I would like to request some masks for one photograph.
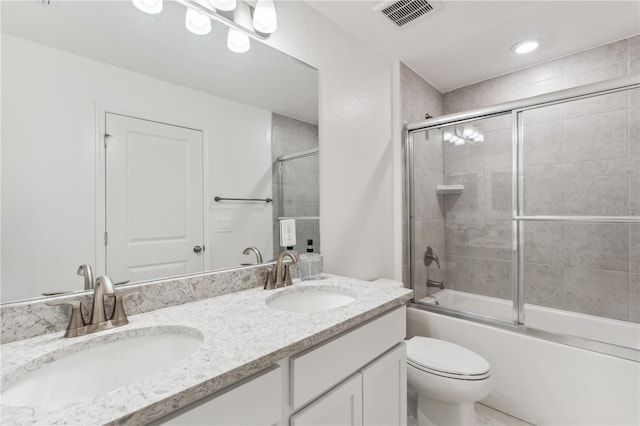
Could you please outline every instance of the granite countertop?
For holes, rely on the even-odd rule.
[[[290,287],[268,291],[258,288],[234,293],[132,316],[128,325],[82,337],[65,339],[60,332],[2,345],[2,385],[3,389],[31,370],[83,348],[88,348],[100,343],[152,334],[172,333],[187,334],[203,340],[199,349],[172,367],[113,390],[55,406],[1,406],[2,424],[120,424],[135,425],[148,423],[269,367],[281,359],[304,350],[404,303],[410,299],[412,292],[388,281],[370,282],[328,275],[323,280],[299,282]],[[356,298],[352,303],[329,310],[307,313],[280,311],[267,306],[265,301],[284,291],[307,291],[311,289],[334,289]],[[119,367],[115,358],[96,361],[96,368],[110,369],[116,375]]]

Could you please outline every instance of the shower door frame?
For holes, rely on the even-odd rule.
[[[410,306],[416,308],[474,321],[568,345],[640,362],[640,351],[580,337],[558,334],[526,327],[524,313],[524,286],[523,227],[525,222],[542,221],[546,222],[621,223],[640,223],[640,216],[582,216],[524,215],[524,175],[523,136],[522,113],[529,110],[606,94],[640,88],[640,73],[627,76],[550,93],[492,106],[406,124],[403,131],[405,212],[406,225],[405,229],[404,252],[409,264],[408,275],[410,286],[414,290],[415,266],[414,233],[415,229],[414,174],[414,133],[460,124],[481,119],[508,115],[512,115],[512,267],[513,305],[511,322],[490,316],[419,303],[412,299]]]

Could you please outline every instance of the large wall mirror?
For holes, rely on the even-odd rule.
[[[257,263],[252,251],[243,255],[244,248],[257,247],[266,261],[278,255],[277,222],[283,216],[300,218],[297,249],[302,251],[308,238],[318,242],[318,111],[316,70],[252,38],[250,51],[237,54],[226,49],[226,27],[214,21],[212,33],[198,37],[185,29],[185,6],[167,1],[161,15],[144,15],[128,1],[52,1],[48,4],[36,1],[1,1],[2,108],[1,303],[43,296],[52,293],[84,290],[83,279],[76,274],[80,264],[92,264],[96,275],[109,274],[113,280],[137,282]],[[302,167],[292,167],[299,157]]]

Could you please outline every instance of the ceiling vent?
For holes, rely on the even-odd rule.
[[[398,0],[400,1],[385,2],[375,8],[385,15],[385,16],[399,27],[403,27],[421,17],[433,11],[437,2],[433,1],[429,2],[425,0]]]

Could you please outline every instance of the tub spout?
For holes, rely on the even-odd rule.
[[[428,279],[427,280],[427,284],[426,282],[427,287],[437,288],[442,289],[444,289],[444,283],[443,281],[439,281]]]

